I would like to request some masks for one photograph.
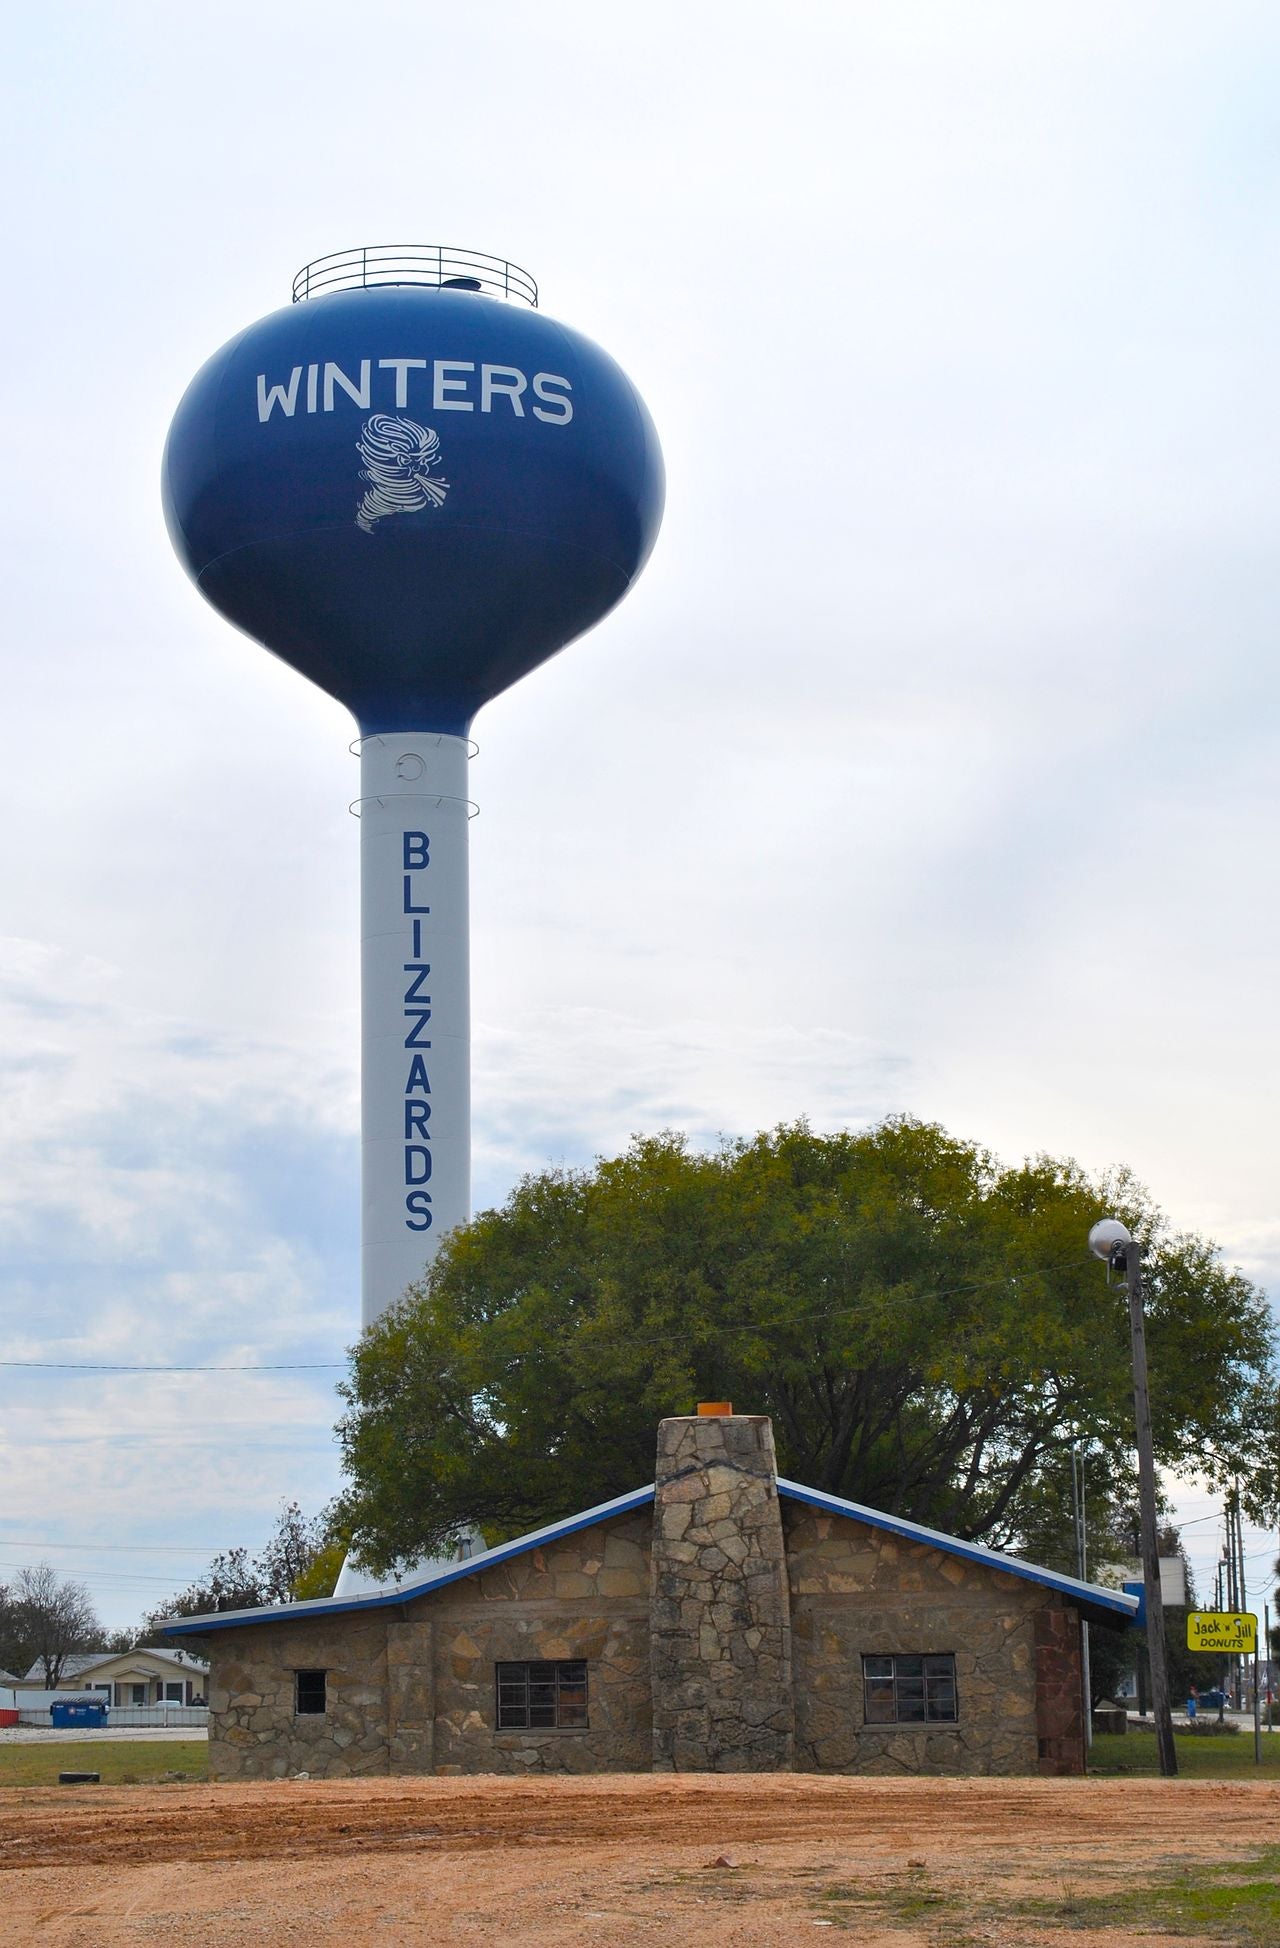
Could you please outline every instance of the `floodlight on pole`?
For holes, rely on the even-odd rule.
[[[1127,1286],[1134,1386],[1136,1447],[1138,1458],[1140,1515],[1147,1639],[1157,1746],[1162,1777],[1176,1777],[1178,1768],[1171,1713],[1158,1547],[1156,1485],[1147,1368],[1142,1282],[1142,1248],[1124,1224],[1114,1218],[1097,1222],[1089,1231],[1089,1249],[1108,1266],[1108,1272],[1123,1276]]]
[[[1117,1246],[1123,1246],[1132,1242],[1131,1233],[1121,1221],[1114,1219],[1103,1219],[1092,1225],[1088,1238],[1089,1248],[1096,1257],[1109,1263]]]

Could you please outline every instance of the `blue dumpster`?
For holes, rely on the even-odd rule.
[[[80,1726],[104,1726],[107,1721],[107,1707],[104,1700],[85,1700],[55,1701],[50,1708],[51,1725],[55,1728],[64,1728]]]

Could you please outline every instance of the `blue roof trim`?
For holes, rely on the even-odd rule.
[[[470,1559],[404,1583],[393,1590],[345,1598],[314,1599],[285,1605],[161,1621],[157,1629],[168,1638],[282,1620],[293,1622],[372,1610],[402,1603],[493,1568],[538,1548],[617,1516],[638,1510],[653,1501],[656,1488],[651,1484],[503,1544]],[[1138,1598],[1048,1570],[1026,1561],[779,1477],[777,1483],[780,1496],[838,1515],[993,1570],[1000,1571],[1056,1591],[1089,1606],[1131,1621],[1139,1608]]]
[[[1131,1620],[1138,1609],[1138,1599],[1119,1591],[1092,1584],[1041,1567],[974,1542],[964,1541],[916,1523],[777,1477],[779,1495],[836,1514],[988,1568],[1020,1577]]]
[[[168,1637],[196,1634],[280,1620],[295,1622],[314,1617],[323,1618],[400,1604],[429,1592],[486,1571],[523,1554],[611,1518],[640,1509],[653,1501],[655,1490],[652,1484],[515,1539],[465,1561],[404,1583],[392,1591],[352,1597],[314,1599],[282,1605],[160,1621],[158,1631]]]

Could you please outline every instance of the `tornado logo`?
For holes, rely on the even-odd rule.
[[[373,413],[362,429],[357,449],[363,462],[359,477],[368,484],[356,515],[356,524],[363,532],[372,534],[376,522],[388,516],[419,511],[428,506],[441,507],[449,490],[449,482],[430,471],[440,459],[440,441],[435,431],[403,417]]]

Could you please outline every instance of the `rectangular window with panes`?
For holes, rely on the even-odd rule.
[[[894,1655],[864,1655],[862,1662],[864,1698],[864,1722],[869,1725],[953,1723],[958,1719],[958,1708],[954,1654],[944,1654]]]
[[[295,1715],[322,1715],[326,1712],[327,1696],[327,1672],[323,1670],[295,1670]]]
[[[587,1666],[584,1660],[497,1663],[496,1669],[497,1713],[497,1729],[588,1729]]]

